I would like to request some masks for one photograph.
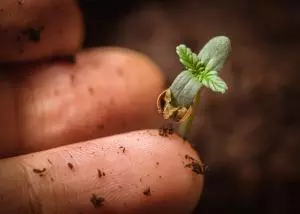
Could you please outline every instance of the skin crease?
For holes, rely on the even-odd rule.
[[[24,213],[90,213],[151,213],[190,213],[195,206],[203,187],[203,176],[195,173],[184,165],[190,162],[185,158],[186,154],[198,160],[198,156],[189,143],[185,142],[175,134],[167,137],[158,136],[158,130],[141,130],[71,145],[54,149],[7,159],[0,162],[0,206],[3,213],[19,213],[19,209]],[[103,206],[96,208],[90,200],[93,194],[104,199]],[[33,169],[44,169],[43,173],[33,172]],[[150,195],[145,195],[144,191],[150,188]],[[98,170],[105,174],[100,176]],[[27,197],[29,191],[31,198]]]
[[[98,213],[131,213],[135,214],[158,213],[190,214],[197,203],[202,192],[204,177],[184,166],[190,161],[184,157],[188,155],[199,161],[195,150],[175,134],[166,137],[158,136],[158,129],[144,130],[161,126],[162,120],[156,109],[156,98],[164,88],[164,79],[160,70],[150,59],[140,53],[121,48],[96,48],[79,51],[83,37],[83,23],[79,9],[73,0],[0,0],[0,61],[8,64],[0,64],[0,159],[0,187],[0,213],[67,213],[89,214]],[[19,31],[29,24],[45,25],[39,43],[33,43],[22,39],[16,40]],[[76,52],[76,63],[52,61],[53,55],[70,54]],[[102,206],[95,207],[91,200],[93,195],[104,198]],[[20,55],[20,47],[25,49]]]
[[[74,0],[44,0],[40,1],[36,0],[0,0],[0,62],[22,61],[29,60],[34,60],[55,55],[63,55],[72,54],[80,48],[83,41],[84,34],[83,19],[79,9]],[[27,39],[32,35],[34,36],[36,32],[40,35],[40,40],[35,43],[35,38]],[[38,31],[27,31],[28,29],[32,29]]]
[[[120,48],[97,48],[83,51],[77,54],[75,64],[65,62],[45,63],[23,66],[5,67],[5,72],[16,74],[8,81],[0,83],[1,89],[0,98],[3,102],[0,108],[0,117],[5,119],[0,121],[0,143],[0,155],[12,154],[16,151],[24,153],[46,149],[61,145],[132,130],[150,127],[159,127],[160,117],[157,113],[155,101],[157,96],[163,88],[163,77],[157,66],[148,58],[136,52]]]

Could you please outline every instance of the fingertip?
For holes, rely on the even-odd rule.
[[[203,190],[204,180],[204,175],[203,164],[197,152],[191,145],[190,143],[180,138],[177,133],[165,136],[161,136],[158,130],[145,130],[138,132],[131,132],[132,136],[136,138],[136,141],[141,142],[140,144],[131,149],[136,149],[136,156],[140,156],[140,163],[145,169],[145,173],[149,173],[151,178],[145,180],[149,189],[144,189],[151,191],[151,202],[147,205],[147,209],[144,207],[140,207],[140,213],[143,210],[147,210],[151,213],[191,213],[200,199]]]
[[[0,108],[0,116],[11,123],[0,123],[0,127],[5,127],[0,130],[0,139],[7,144],[0,144],[0,156],[7,155],[22,154],[52,148],[58,146],[101,137],[123,132],[147,128],[155,128],[161,119],[156,109],[156,98],[162,89],[164,84],[162,72],[154,62],[146,56],[138,52],[123,48],[112,47],[86,49],[77,54],[75,64],[60,61],[21,65],[12,67],[7,65],[6,72],[15,74],[13,81],[8,81],[0,85],[2,89],[0,95],[3,104]]]
[[[160,136],[157,130],[142,130],[118,135],[62,147],[29,155],[20,156],[5,162],[0,162],[2,170],[7,170],[11,173],[0,173],[0,186],[2,191],[0,196],[6,199],[1,201],[0,211],[5,211],[9,210],[18,213],[15,209],[28,210],[27,194],[29,186],[36,196],[36,203],[42,204],[43,210],[53,210],[57,212],[70,213],[78,212],[87,213],[95,213],[99,212],[108,213],[190,213],[197,204],[203,188],[203,175],[186,166],[193,161],[201,163],[197,154],[189,144],[175,135],[164,137]],[[26,181],[17,167],[11,168],[17,162],[22,163],[23,169],[27,175]],[[14,182],[10,182],[12,176],[21,178]],[[15,199],[8,208],[6,203],[10,199]],[[20,187],[19,192],[15,191],[15,186]]]
[[[84,35],[84,29],[83,16],[75,0],[66,0],[62,1],[58,0],[45,0],[41,1],[37,0],[15,1],[7,0],[0,0],[0,7],[0,62],[31,61],[56,56],[70,55],[76,53],[83,43]]]

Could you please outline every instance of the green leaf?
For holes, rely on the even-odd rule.
[[[200,80],[204,86],[205,86],[211,89],[212,91],[221,93],[225,93],[228,88],[226,84],[223,79],[222,79],[217,75],[217,71],[209,71],[211,72],[204,73],[203,76],[201,76]]]
[[[231,50],[231,45],[230,40],[228,37],[224,36],[217,36],[208,41],[201,50],[198,55],[198,59],[199,58],[201,63],[205,65],[205,69],[208,70],[214,70],[218,72],[220,71],[226,61]]]
[[[196,76],[191,72],[187,70],[185,70],[180,73],[175,79],[171,85],[170,88],[172,94],[174,99],[174,102],[176,105],[188,107],[194,102],[195,97],[202,86],[201,80],[200,82],[198,78],[194,77]]]
[[[170,88],[175,100],[178,105],[186,106],[191,104],[201,87],[203,85],[209,88],[214,92],[225,93],[228,88],[226,84],[218,75],[218,73],[223,66],[227,59],[231,49],[230,40],[225,36],[217,36],[208,41],[204,46],[198,55],[192,52],[192,50],[185,45],[181,44],[176,47],[176,53],[178,54],[180,62],[184,65],[186,71],[184,71],[175,79]]]
[[[204,69],[204,65],[200,62],[200,60],[197,55],[198,54],[193,53],[190,48],[189,48],[185,45],[181,44],[176,47],[176,52],[179,57],[180,62],[184,65],[186,69],[191,71],[193,72],[197,72],[197,73]]]

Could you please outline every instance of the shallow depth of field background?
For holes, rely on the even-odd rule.
[[[176,44],[184,43],[197,52],[209,38],[219,35],[227,35],[232,41],[232,54],[221,75],[229,85],[229,92],[222,96],[205,91],[190,140],[197,148],[202,158],[210,167],[211,171],[206,177],[204,193],[194,213],[224,213],[270,213],[275,214],[294,213],[293,209],[299,210],[300,188],[300,86],[300,7],[298,1],[250,0],[229,0],[223,1],[203,0],[119,1],[105,1],[106,7],[101,0],[81,0],[80,4],[87,24],[86,47],[93,46],[116,45],[130,48],[142,52],[150,57],[160,66],[166,76],[168,85],[182,68],[175,53]]]

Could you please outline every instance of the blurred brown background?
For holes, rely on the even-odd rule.
[[[185,43],[195,51],[199,51],[207,40],[216,35],[227,35],[232,41],[232,52],[229,60],[221,75],[229,85],[229,92],[222,96],[206,91],[202,101],[190,140],[197,148],[203,159],[210,167],[211,171],[206,177],[204,193],[195,213],[275,213],[298,213],[300,194],[300,117],[299,113],[300,105],[300,5],[296,0],[277,1],[267,0],[226,0],[222,1],[212,0],[199,0],[119,1],[81,0],[80,4],[87,23],[85,46],[119,45],[140,51],[152,58],[161,68],[170,83],[182,68],[175,53],[175,46],[180,43]]]

